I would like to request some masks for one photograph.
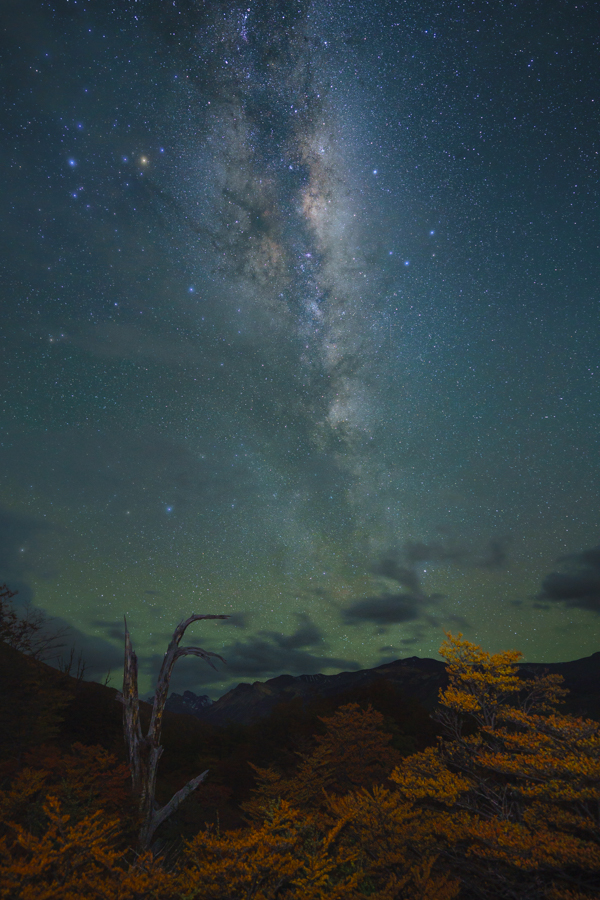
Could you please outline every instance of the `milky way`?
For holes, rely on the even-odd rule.
[[[19,590],[18,603],[34,605],[67,625],[94,678],[120,667],[123,613],[127,615],[141,661],[146,691],[174,624],[190,612],[232,613],[231,621],[202,630],[204,645],[228,658],[223,673],[182,665],[175,686],[217,693],[240,680],[368,666],[405,655],[434,655],[448,628],[492,648],[518,647],[534,660],[571,659],[594,651],[600,600],[594,559],[598,542],[598,389],[597,106],[593,61],[597,48],[584,10],[546,14],[543,8],[464,9],[461,4],[284,2],[91,4],[57,1],[40,8],[34,3],[8,3],[4,53],[7,88],[3,115],[5,290],[6,302],[0,497],[0,580]]]

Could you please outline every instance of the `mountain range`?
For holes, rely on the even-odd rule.
[[[318,674],[294,676],[284,674],[263,682],[241,683],[213,703],[206,695],[198,696],[188,690],[182,695],[172,693],[167,701],[166,709],[172,712],[185,713],[216,726],[232,723],[247,725],[271,714],[279,704],[298,698],[304,701],[347,695],[378,682],[388,683],[408,698],[415,700],[428,711],[432,710],[437,701],[440,689],[447,685],[446,664],[434,659],[411,657],[383,664],[374,668],[330,675]],[[561,675],[569,692],[563,707],[565,712],[600,719],[600,651],[591,656],[570,662],[556,663],[523,663],[518,667],[521,674],[530,676],[545,673]]]

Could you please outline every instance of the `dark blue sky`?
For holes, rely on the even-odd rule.
[[[532,660],[565,660],[596,651],[600,609],[599,420],[598,78],[600,64],[595,5],[560,2],[471,3],[179,2],[15,2],[3,6],[1,115],[3,294],[0,466],[0,576],[27,602],[68,623],[95,676],[120,665],[124,612],[141,659],[144,691],[174,625],[189,613],[236,613],[229,624],[208,624],[197,639],[229,660],[219,675],[190,662],[174,684],[218,694],[229,684],[290,672],[336,671],[409,655],[435,655],[446,627],[491,649],[519,648]]]

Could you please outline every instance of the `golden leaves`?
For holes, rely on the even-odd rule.
[[[591,900],[600,893],[600,724],[560,714],[556,706],[564,691],[555,677],[532,679],[517,674],[518,652],[488,654],[471,643],[449,635],[442,650],[449,661],[449,687],[441,694],[441,715],[450,739],[399,761],[379,713],[351,703],[324,719],[325,733],[316,738],[312,752],[301,755],[297,770],[288,776],[271,769],[256,769],[258,785],[254,799],[244,806],[251,822],[247,828],[222,833],[207,829],[188,842],[177,866],[168,872],[148,854],[137,857],[120,844],[121,821],[98,810],[99,804],[118,810],[125,770],[99,748],[74,747],[70,755],[46,753],[28,762],[46,767],[23,769],[0,794],[0,813],[7,824],[0,842],[0,900],[147,900],[453,900],[461,895],[475,896],[477,885],[485,885],[486,898],[526,897],[538,900]],[[46,795],[44,828],[36,830],[23,825],[25,810],[42,798],[52,783],[64,798]],[[65,804],[76,798],[76,816],[71,816]]]
[[[438,801],[447,806],[453,806],[458,800],[460,796],[474,787],[473,780],[462,775],[453,773],[442,758],[437,748],[428,748],[421,753],[416,754],[406,760],[401,768],[395,769],[391,777],[405,797],[411,801],[430,799]]]
[[[356,851],[341,851],[337,844],[345,820],[340,819],[331,828],[321,828],[315,816],[295,809],[283,800],[276,804],[260,826],[246,831],[228,832],[222,835],[209,831],[201,833],[186,846],[186,865],[180,876],[181,888],[186,897],[207,900],[237,900],[242,897],[252,900],[269,900],[275,896],[283,898],[299,897],[303,900],[343,900],[350,896],[358,877],[357,873],[342,874],[341,870],[356,859]]]
[[[19,824],[9,824],[9,834],[0,840],[0,899],[5,900],[52,900],[140,900],[147,897],[166,897],[164,890],[170,879],[149,856],[139,857],[128,865],[125,860],[126,851],[115,849],[115,838],[120,828],[119,819],[106,819],[99,810],[72,825],[69,815],[63,813],[58,798],[50,796],[44,806],[44,812],[47,818],[47,828],[41,836],[36,836]]]

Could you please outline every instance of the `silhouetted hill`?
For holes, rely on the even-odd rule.
[[[82,680],[62,672],[43,662],[34,660],[0,641],[0,754],[19,753],[38,743],[54,739],[66,747],[76,741],[88,744],[99,744],[124,759],[124,750],[121,703],[117,701],[117,689],[94,682]],[[210,728],[191,715],[167,711],[163,721],[163,745],[171,751],[180,752],[188,746],[196,749]],[[140,700],[140,714],[143,727],[147,728],[151,712],[150,704]]]
[[[284,772],[293,772],[298,762],[298,752],[307,752],[314,744],[314,734],[323,733],[322,716],[331,716],[339,706],[351,702],[372,706],[384,716],[386,730],[392,735],[392,746],[404,756],[436,743],[439,730],[429,715],[447,678],[443,661],[413,657],[369,669],[335,675],[278,676],[263,683],[240,684],[211,705],[189,692],[170,697],[163,721],[163,744],[165,751],[159,770],[158,801],[165,801],[189,779],[204,769],[211,770],[206,784],[189,798],[174,819],[180,832],[191,835],[218,816],[222,827],[240,826],[239,803],[248,798],[255,783],[252,765],[273,766]],[[124,761],[122,709],[115,688],[81,680],[31,659],[0,641],[0,771],[7,760],[23,762],[29,749],[51,742],[66,749],[76,742],[103,746]],[[600,719],[600,652],[590,657],[572,662],[545,665],[525,663],[520,669],[525,673],[548,671],[563,675],[570,692],[566,710]],[[139,702],[143,727],[146,731],[151,711],[150,703]]]
[[[265,682],[241,683],[213,703],[186,690],[182,696],[173,693],[167,702],[163,729],[165,746],[181,752],[182,746],[194,747],[216,728],[232,725],[245,726],[256,723],[291,704],[330,710],[340,703],[362,696],[376,685],[387,685],[392,696],[403,697],[429,713],[435,705],[440,691],[447,683],[444,663],[440,660],[412,657],[372,668],[332,675],[281,675]],[[44,738],[48,728],[55,731],[59,740],[99,743],[122,756],[122,706],[116,699],[117,690],[94,682],[82,681],[41,662],[36,662],[0,641],[0,728],[6,746],[10,734],[25,747],[28,743],[32,715],[41,729],[39,737]],[[564,708],[568,712],[600,719],[600,651],[591,656],[570,662],[545,664],[525,663],[519,668],[525,675],[546,672],[562,675],[569,692]],[[151,706],[141,700],[140,707],[143,725],[149,721]],[[58,724],[50,724],[52,710]],[[27,722],[22,718],[27,709]]]
[[[412,699],[429,711],[436,705],[440,689],[447,685],[445,665],[442,661],[412,657],[382,665],[375,668],[329,675],[318,674],[297,676],[281,675],[265,682],[241,683],[213,703],[208,705],[203,698],[195,698],[192,692],[186,691],[187,710],[203,721],[219,726],[228,723],[249,724],[267,716],[280,704],[299,699],[305,702],[320,698],[333,698],[340,695],[351,697],[352,693],[381,680],[386,681],[404,696]],[[565,710],[574,714],[600,719],[600,652],[572,662],[543,664],[539,663],[523,663],[519,671],[531,675],[546,672],[562,675],[570,692],[564,705]],[[177,695],[171,695],[167,708],[183,711]]]

